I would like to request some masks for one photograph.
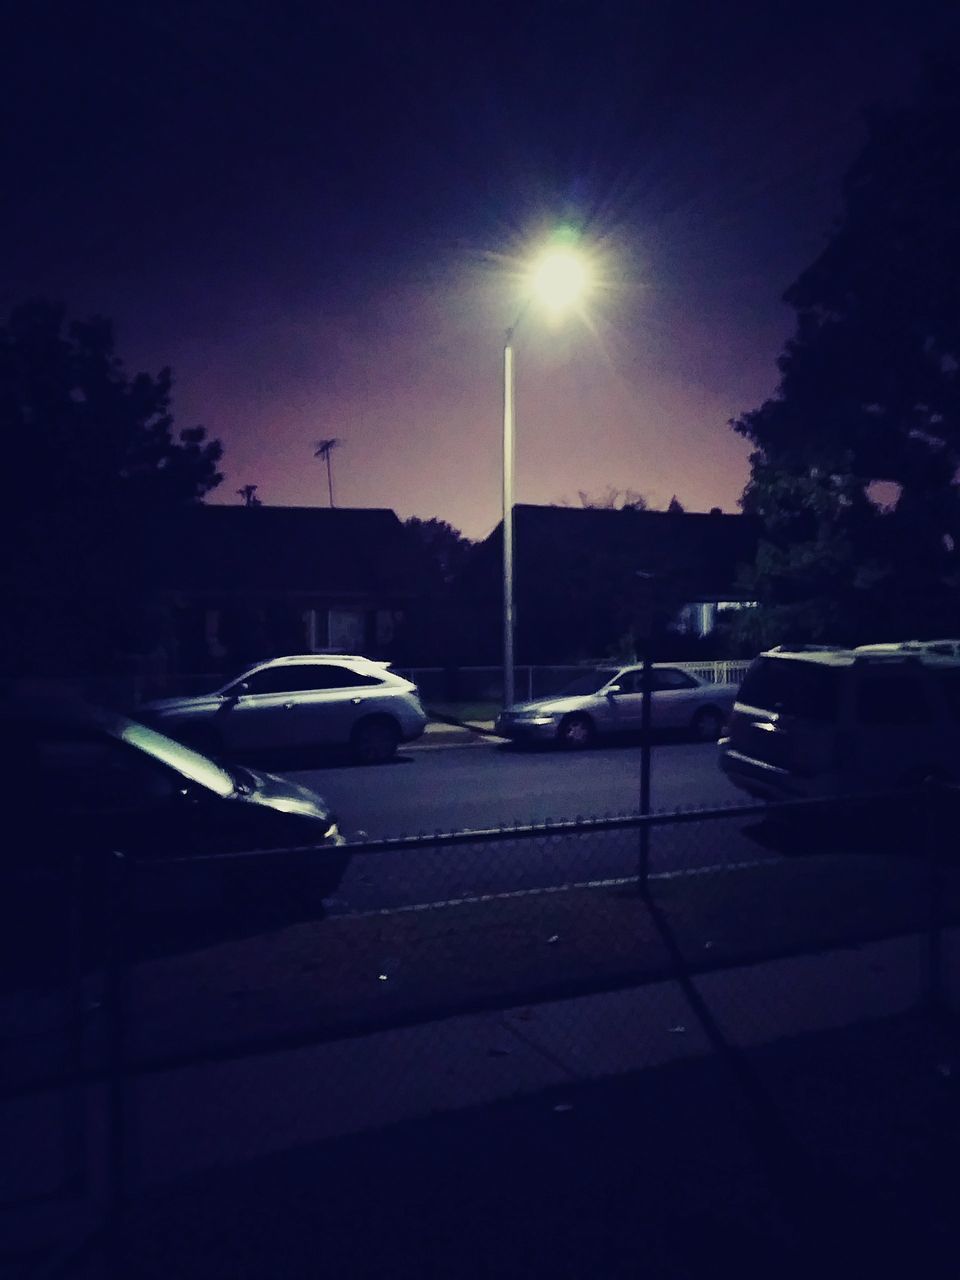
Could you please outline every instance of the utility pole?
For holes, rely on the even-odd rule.
[[[644,609],[642,676],[640,789],[639,808],[641,816],[649,819],[651,796],[651,748],[653,677],[653,648],[656,636],[657,600],[657,575],[639,569],[635,575],[643,583]],[[638,880],[641,894],[649,893],[650,830],[648,821],[640,827],[639,838]]]
[[[341,440],[337,438],[321,439],[316,442],[314,457],[324,459],[326,463],[328,480],[329,506],[334,508],[334,500],[331,463],[331,452],[342,444]]]

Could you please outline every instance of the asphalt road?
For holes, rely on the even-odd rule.
[[[290,773],[330,800],[348,839],[360,831],[375,839],[399,835],[488,828],[638,812],[641,750],[636,746],[609,746],[581,753],[517,750],[499,745],[486,744],[407,749],[391,764],[376,766],[335,765]],[[715,744],[663,743],[652,748],[651,785],[652,810],[667,811],[743,803],[746,798],[719,773]]]
[[[335,766],[292,773],[329,799],[348,839],[496,828],[638,812],[640,748],[613,746],[579,754],[517,751],[492,744],[407,751],[390,765],[371,767]],[[493,893],[507,893],[636,875],[640,837],[635,829],[549,838],[505,839],[490,843],[354,855],[336,895],[327,905],[333,913],[390,909]],[[744,799],[718,771],[714,745],[671,743],[653,747],[652,809],[663,812],[740,804]],[[752,820],[720,818],[659,829],[652,834],[650,866],[654,874],[714,866],[771,856],[750,834]]]

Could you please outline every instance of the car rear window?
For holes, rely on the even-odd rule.
[[[761,709],[821,721],[831,721],[837,716],[840,670],[820,664],[795,660],[762,657],[755,660],[745,675],[737,698],[738,702]]]

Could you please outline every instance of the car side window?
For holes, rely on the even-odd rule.
[[[654,671],[654,690],[677,690],[697,687],[696,682],[688,675],[678,669],[659,669]]]
[[[636,671],[627,671],[619,674],[616,678],[614,682],[619,688],[621,694],[633,694],[641,691],[640,677],[640,673]]]
[[[362,687],[383,683],[380,679],[333,664],[314,664],[290,665],[264,668],[247,678],[248,691],[250,695],[320,691],[329,689]]]
[[[304,688],[302,672],[303,668],[290,666],[264,668],[244,678],[242,684],[246,685],[246,689],[242,689],[235,685],[233,691],[241,694],[260,695],[293,692]]]
[[[319,689],[353,688],[375,686],[384,683],[379,678],[331,664],[324,664],[314,667],[314,681],[311,688]]]
[[[857,691],[856,704],[857,719],[862,724],[880,726],[898,726],[927,723],[931,718],[931,710],[920,682],[903,675],[889,676],[867,676],[862,677]]]

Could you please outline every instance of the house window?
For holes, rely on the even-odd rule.
[[[400,615],[390,610],[376,610],[375,623],[376,642],[378,646],[385,646],[390,644],[394,638],[396,628]]]
[[[225,656],[227,651],[222,643],[220,635],[221,613],[220,609],[205,609],[205,642],[207,654],[214,658],[221,658]]]
[[[327,611],[311,608],[304,611],[303,616],[306,652],[321,652],[327,648]]]
[[[334,607],[328,611],[328,646],[331,650],[349,653],[362,653],[366,642],[366,616],[363,610]]]
[[[335,607],[330,609],[311,608],[304,611],[303,618],[306,646],[306,651],[319,653],[334,652],[362,654],[367,646],[367,616],[364,610]]]

